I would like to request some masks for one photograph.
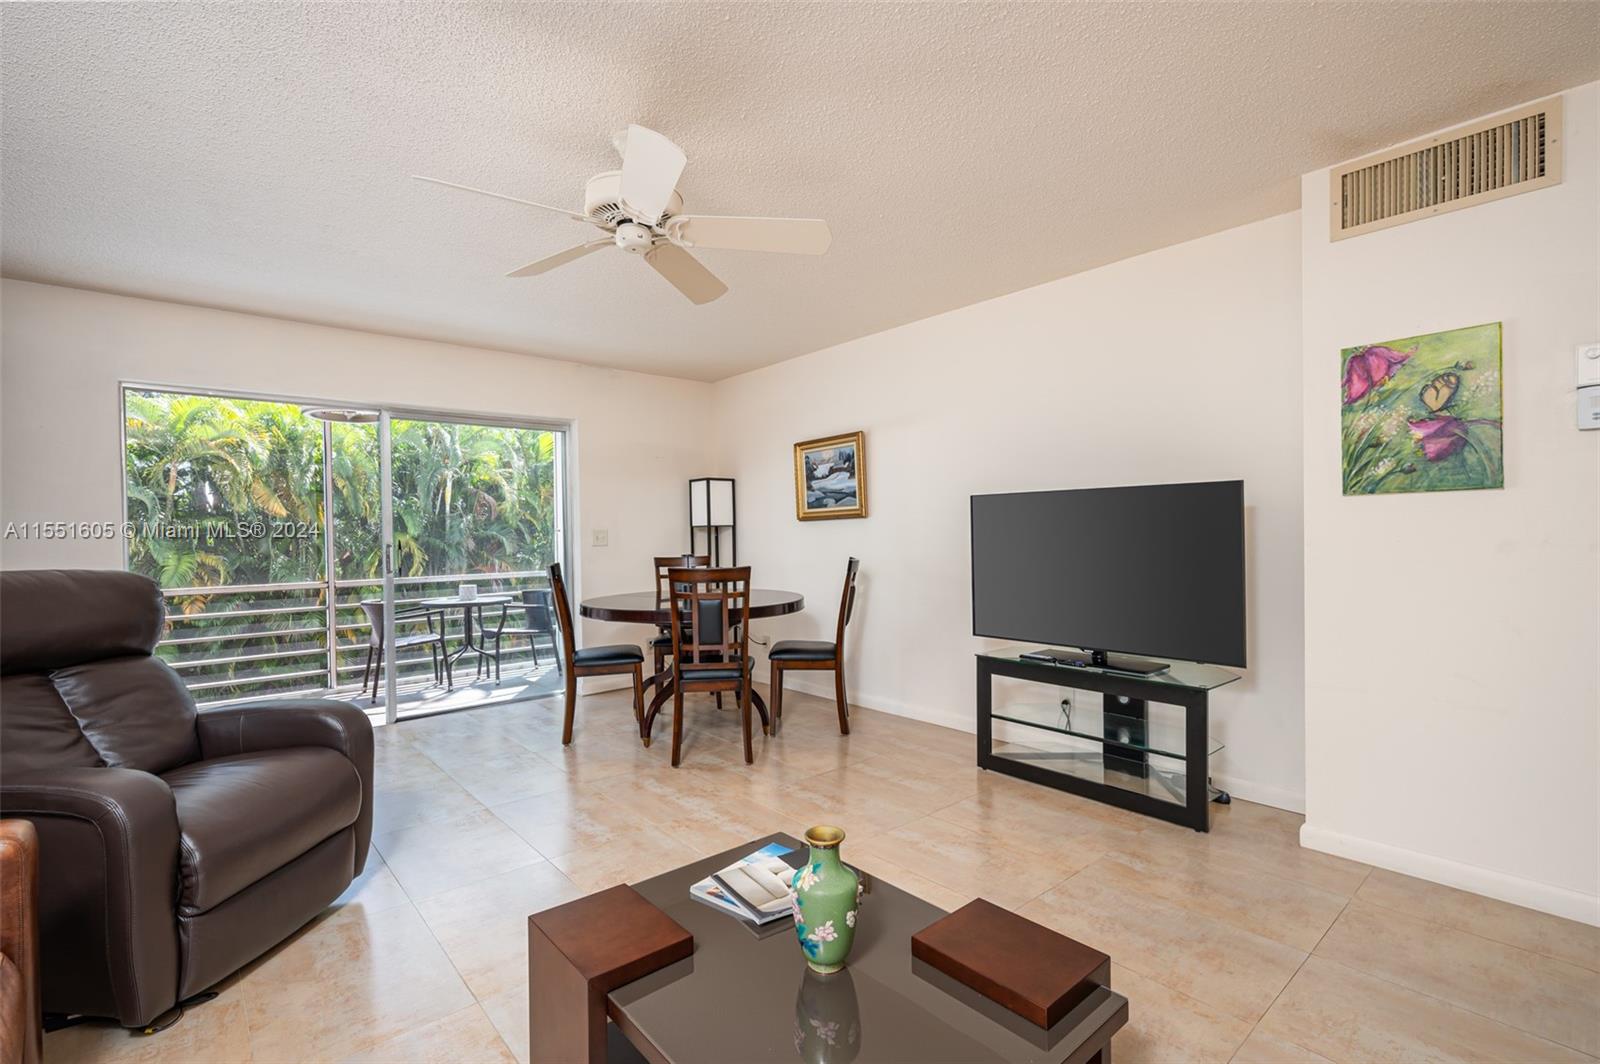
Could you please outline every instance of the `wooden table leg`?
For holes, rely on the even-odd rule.
[[[641,723],[641,740],[646,748],[650,745],[654,721],[662,705],[673,696],[675,685],[672,675],[672,670],[668,669],[655,678],[657,690]]]
[[[693,954],[693,936],[667,914],[626,885],[620,885],[529,916],[529,1031],[531,1060],[602,1064],[606,1059],[606,996],[614,989]]]

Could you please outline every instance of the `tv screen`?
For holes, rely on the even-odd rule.
[[[1147,655],[1242,667],[1246,666],[1243,481],[1216,482],[976,495],[970,500],[974,635],[1085,649]]]

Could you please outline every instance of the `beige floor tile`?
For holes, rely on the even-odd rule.
[[[190,1008],[176,1025],[156,1035],[146,1036],[111,1023],[87,1023],[46,1034],[44,1045],[45,1060],[52,1064],[87,1064],[94,1061],[109,1064],[164,1064],[169,1061],[203,1061],[209,1064],[231,1064],[251,1061],[251,1049],[245,1008],[241,994],[228,993],[208,1003]]]
[[[1592,1063],[1592,1058],[1517,1029],[1315,955],[1307,961],[1259,1024],[1259,1030],[1333,1061],[1372,1062],[1519,1062],[1523,1064],[1562,1062]]]
[[[1123,966],[1241,1019],[1253,1021],[1261,1016],[1304,959],[1306,953],[1217,920],[1181,908],[1143,891],[1140,874],[1112,861],[1098,861],[1053,890],[1022,907],[1020,913],[1107,953]]]
[[[529,1064],[530,1053],[528,988],[526,982],[481,1001],[481,1006],[499,1033],[502,1039],[510,1048],[519,1064]]]
[[[1299,829],[1303,816],[1240,800],[1225,806],[1212,804],[1211,832],[1201,833],[1160,821],[1150,821],[1146,830],[1148,842],[1162,841],[1174,848],[1201,849],[1257,870],[1348,897],[1354,894],[1371,870],[1367,865],[1304,848],[1299,844]]]
[[[578,850],[555,859],[553,863],[586,894],[622,883],[634,883],[696,860],[713,851],[700,849],[692,843],[655,828],[640,828],[616,836],[607,842]]]
[[[955,890],[934,882],[891,861],[874,855],[859,858],[853,853],[846,857],[846,862],[873,877],[879,878],[948,912],[953,911],[973,900],[977,895]],[[863,904],[871,905],[870,899]]]
[[[1328,1059],[1293,1043],[1264,1032],[1258,1026],[1246,1039],[1232,1058],[1230,1064],[1333,1064]]]
[[[584,893],[553,865],[544,860],[421,900],[416,906],[475,997],[481,1000],[528,980],[527,955],[528,915],[579,897]]]
[[[1260,871],[1249,863],[1199,847],[1176,848],[1142,839],[1125,850],[1111,853],[1108,857],[1140,875],[1142,891],[1193,912],[1199,913],[1309,953],[1347,905],[1345,896]]]
[[[376,849],[371,849],[362,873],[331,906],[336,909],[352,906],[358,906],[370,914],[409,904],[409,899],[401,886]]]
[[[1542,954],[1595,971],[1600,971],[1600,928],[1381,869],[1374,869],[1356,895],[1362,901],[1450,926],[1463,931]]]
[[[581,849],[605,844],[640,827],[640,814],[630,796],[637,778],[627,786],[609,786],[603,782],[576,784],[542,795],[497,806],[491,811],[545,858],[556,858]]]
[[[1021,850],[989,836],[929,817],[873,836],[856,849],[859,860],[880,857],[961,894],[979,896],[1012,910],[1054,886],[1098,858],[1098,851],[1077,849],[1068,841],[1053,856]]]
[[[1353,901],[1315,951],[1317,955],[1592,1055],[1600,1053],[1600,973],[1357,900]]]
[[[464,817],[405,828],[375,836],[374,843],[402,887],[413,901],[514,868],[540,861],[540,855],[487,809]]]
[[[1173,1062],[1227,1062],[1251,1029],[1252,1025],[1114,963],[1112,973],[1112,988],[1129,999],[1129,1023],[1112,1038],[1113,1058],[1120,1064],[1169,1064]]]
[[[347,1058],[350,1064],[510,1064],[515,1058],[481,1007],[473,1005],[456,1013],[387,1039],[366,1051]]]
[[[480,811],[483,806],[435,763],[409,743],[390,743],[375,755],[374,778],[374,832],[379,834],[416,824],[451,819]]]
[[[484,806],[491,807],[560,790],[572,785],[570,774],[547,759],[520,746],[494,755],[448,762],[441,765],[469,794]]]
[[[250,968],[231,989],[245,1004],[253,1058],[256,1062],[337,1060],[371,1048],[380,1042],[470,1006],[473,997],[419,914],[409,906],[371,915],[341,913],[318,923]]]

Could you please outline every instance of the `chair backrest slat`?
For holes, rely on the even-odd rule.
[[[667,573],[671,568],[704,568],[710,565],[710,555],[683,554],[671,556],[657,556],[653,559],[654,563],[656,596],[658,604],[666,604],[670,597]]]
[[[674,616],[681,622],[672,626],[674,657],[682,679],[693,682],[695,672],[727,667],[731,661],[748,661],[750,566],[714,568],[703,567],[670,567],[667,575]]]
[[[548,571],[551,595],[554,600],[556,609],[556,620],[560,631],[564,666],[570,678],[575,650],[575,638],[569,597],[563,577],[561,563],[552,563]]]
[[[857,575],[860,564],[858,558],[850,557],[847,564],[847,571],[843,587],[836,634],[836,653],[842,663],[844,655],[845,631],[853,613],[855,601]]]

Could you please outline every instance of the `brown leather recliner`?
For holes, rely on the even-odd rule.
[[[128,1026],[146,1025],[179,1002],[207,989],[305,924],[339,895],[365,866],[372,824],[373,742],[370,721],[353,705],[322,699],[282,701],[199,710],[175,672],[152,654],[164,622],[164,600],[152,581],[130,573],[94,571],[16,571],[0,574],[0,814],[33,821],[40,840],[40,927],[44,1011],[110,1017]]]

